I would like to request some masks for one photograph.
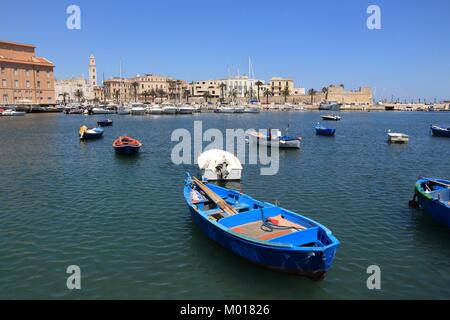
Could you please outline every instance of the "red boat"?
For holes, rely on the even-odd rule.
[[[122,136],[118,138],[113,142],[113,146],[114,148],[116,153],[120,154],[127,155],[137,154],[142,144],[141,142],[137,140],[127,136]]]

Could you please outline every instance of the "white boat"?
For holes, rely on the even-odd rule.
[[[168,104],[164,105],[163,104],[162,110],[163,108],[163,114],[175,114],[177,113],[177,109],[174,105]]]
[[[260,108],[255,106],[248,106],[244,108],[244,113],[260,113]]]
[[[179,114],[193,114],[195,110],[195,108],[191,106],[187,105],[183,105],[179,107],[177,111],[178,111]]]
[[[130,114],[130,110],[127,108],[123,106],[121,106],[117,108],[117,114],[120,115],[126,115]]]
[[[334,121],[338,121],[341,120],[341,117],[337,115],[323,115],[320,117],[324,120]]]
[[[21,111],[10,110],[6,110],[1,113],[2,116],[24,116],[25,114],[25,112]]]
[[[394,133],[389,130],[388,131],[388,142],[391,143],[408,143],[409,139],[409,136],[405,134],[401,133]]]
[[[306,111],[306,110],[305,106],[301,105],[297,105],[299,106],[294,106],[293,112],[294,111],[301,112]]]
[[[131,115],[145,115],[146,111],[146,109],[144,105],[140,103],[133,103],[129,106],[131,107],[130,110]]]
[[[112,114],[116,112],[113,110],[103,109],[105,108],[101,108],[95,107],[97,108],[93,108],[92,111],[93,114]]]
[[[215,110],[216,113],[235,113],[235,109],[234,107],[224,106],[222,107],[220,107],[216,109]]]
[[[157,105],[154,105],[147,107],[147,113],[150,114],[163,114],[163,108],[161,106]]]
[[[282,136],[280,130],[276,129],[271,129],[266,135],[262,133],[254,131],[248,133],[248,135],[251,142],[261,145],[265,145],[273,147],[284,148],[289,148],[300,149],[300,143],[301,139],[299,136],[298,138],[286,136]]]
[[[197,160],[199,168],[202,170],[202,178],[205,178],[209,180],[240,180],[242,172],[242,166],[238,158],[231,153],[218,149],[213,149],[205,152],[200,155]]]
[[[237,106],[235,107],[234,108],[234,113],[244,113],[245,111],[245,107],[243,106]]]

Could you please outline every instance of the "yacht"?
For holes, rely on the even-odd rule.
[[[178,109],[178,113],[181,114],[193,114],[195,110],[195,108],[189,105],[181,105]]]
[[[167,103],[162,105],[164,106],[162,107],[164,115],[165,114],[176,114],[177,112],[177,108],[173,104]]]
[[[145,115],[146,111],[146,109],[144,105],[140,103],[132,103],[131,106],[131,115]]]

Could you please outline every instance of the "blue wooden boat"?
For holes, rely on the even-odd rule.
[[[112,126],[113,122],[111,119],[107,119],[103,120],[97,121],[97,124],[102,127],[108,126]]]
[[[327,128],[319,124],[316,126],[315,127],[316,133],[317,135],[326,136],[334,136],[336,131],[336,129],[332,128]]]
[[[322,279],[331,266],[337,249],[340,243],[326,227],[306,217],[266,202],[257,201],[249,196],[236,191],[198,180],[187,172],[184,189],[184,196],[191,213],[192,219],[201,230],[212,239],[235,254],[256,264],[272,269],[295,274],[304,275],[316,280]]]
[[[429,179],[431,178],[422,178],[417,181],[415,187],[415,193],[413,201],[417,201],[421,208],[435,220],[450,229],[450,180],[446,180],[437,178]]]
[[[450,137],[450,128],[443,128],[435,125],[431,125],[431,130],[433,134],[433,135],[437,136],[446,137]]]
[[[102,137],[104,130],[100,128],[89,128],[85,126],[81,126],[79,132],[79,136],[81,140],[96,139]]]

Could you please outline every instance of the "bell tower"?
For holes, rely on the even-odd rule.
[[[93,54],[91,54],[89,58],[89,86],[93,87],[97,85],[97,73],[95,61],[95,58]]]

